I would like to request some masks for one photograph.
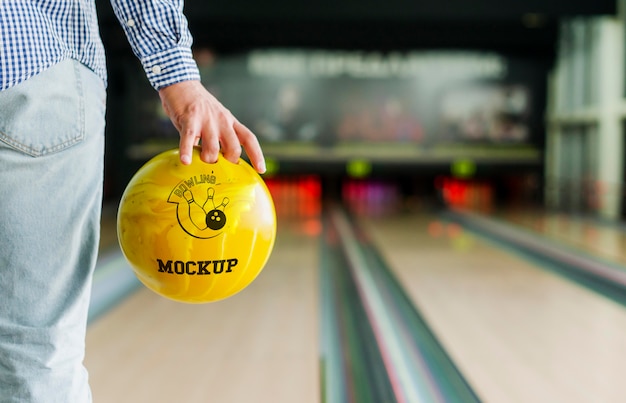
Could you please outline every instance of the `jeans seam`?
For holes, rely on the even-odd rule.
[[[74,138],[58,144],[53,147],[47,148],[41,151],[37,151],[31,147],[23,144],[6,135],[5,133],[0,131],[0,140],[18,150],[28,155],[35,157],[40,157],[44,155],[54,153],[61,150],[73,145],[81,142],[84,138],[84,134],[81,128],[81,133]]]
[[[79,101],[79,108],[80,120],[79,131],[78,135],[74,139],[76,142],[84,140],[85,136],[85,112],[85,96],[83,88],[83,82],[80,68],[80,64],[75,62],[73,64],[76,80],[76,85]]]

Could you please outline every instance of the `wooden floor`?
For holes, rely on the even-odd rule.
[[[425,216],[404,216],[393,219],[367,220],[367,226],[394,271],[443,344],[477,393],[486,402],[549,402],[624,402],[626,387],[623,377],[626,367],[626,310],[613,302],[505,251],[499,250],[455,226],[444,226],[429,236],[423,228],[438,228],[442,223]]]
[[[265,403],[320,402],[320,385],[319,376],[317,240],[304,234],[295,227],[280,229],[274,253],[261,275],[244,291],[224,301],[201,305],[189,305],[169,301],[143,288],[122,304],[89,326],[87,339],[86,361],[95,402],[136,403]]]
[[[408,294],[468,381],[483,401],[497,403],[624,402],[626,394],[626,308],[606,298],[464,231],[460,227],[443,223],[433,216],[418,213],[365,219],[363,223]],[[295,222],[279,230],[275,251],[266,269],[254,283],[240,294],[219,303],[196,306],[174,303],[142,290],[91,325],[88,331],[86,364],[89,371],[95,402],[138,403],[202,402],[229,403],[295,403],[320,402],[319,339],[318,241],[315,236],[315,225]],[[600,239],[607,236],[599,226],[579,232]],[[563,226],[557,233],[573,242],[576,225],[570,225],[572,233],[564,234]],[[607,244],[597,250],[609,253]]]

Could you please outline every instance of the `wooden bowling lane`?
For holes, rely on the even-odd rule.
[[[592,292],[508,251],[502,250],[464,230],[460,226],[440,221],[434,216],[404,214],[392,217],[366,218],[362,222],[389,265],[461,372],[481,399],[486,402],[623,402],[626,395],[626,385],[622,380],[626,367],[626,309],[601,295]]]
[[[86,362],[95,402],[138,403],[247,403],[320,402],[318,307],[318,276],[317,239],[314,235],[316,223],[309,219],[305,221],[285,222],[280,225],[274,251],[264,271],[250,286],[240,293],[223,301],[205,305],[190,305],[173,302],[156,295],[142,287],[120,305],[90,324],[87,335]]]
[[[603,222],[592,218],[540,209],[511,209],[498,212],[498,218],[507,222],[541,234],[555,240],[609,260],[615,261],[626,265],[626,229],[621,225],[615,223]]]

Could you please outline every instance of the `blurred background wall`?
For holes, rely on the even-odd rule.
[[[390,1],[356,0],[305,2],[230,0],[202,1],[187,1],[185,8],[194,38],[194,52],[204,83],[236,116],[259,136],[268,160],[268,178],[311,174],[320,180],[323,194],[354,194],[360,178],[377,179],[396,187],[400,200],[423,200],[488,208],[499,202],[542,205],[620,220],[626,213],[623,204],[624,161],[622,140],[626,110],[624,79],[624,20],[621,3],[609,0],[501,1],[492,0]],[[106,184],[106,199],[115,201],[136,169],[157,152],[177,146],[179,136],[161,110],[158,95],[149,85],[129,47],[107,1],[98,1],[102,31],[107,50],[109,73]]]

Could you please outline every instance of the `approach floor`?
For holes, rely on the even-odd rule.
[[[392,401],[449,401],[437,378],[448,375],[424,347],[416,348],[416,361],[424,357],[425,372],[411,372],[403,357],[393,360],[395,333],[402,333],[403,342],[420,344],[420,330],[410,326],[399,330],[394,327],[410,315],[418,316],[438,343],[439,355],[447,357],[477,401],[493,402],[621,402],[626,394],[626,359],[626,308],[612,299],[559,275],[510,247],[505,248],[431,211],[393,214],[360,215],[345,222],[355,223],[380,256],[390,286],[376,282],[360,287],[358,273],[353,270],[355,294],[349,298],[335,297],[334,305],[326,302],[337,266],[330,267],[325,255],[328,238],[342,234],[326,231],[324,217],[281,217],[275,250],[265,270],[255,282],[240,294],[221,302],[205,305],[185,305],[166,300],[141,287],[89,325],[86,358],[95,402],[142,403],[196,402],[235,403],[292,403],[376,400],[371,390],[377,382]],[[492,218],[622,264],[624,234],[620,226],[578,219],[561,214],[535,212],[502,214]],[[389,323],[376,317],[377,296],[391,293],[390,302],[401,304],[404,298],[414,308]],[[375,360],[361,360],[351,343],[358,343],[371,329]],[[327,320],[353,308],[357,319],[344,338],[343,323]],[[341,380],[350,379],[352,386],[334,385],[330,361],[337,361]],[[330,343],[333,323],[337,324],[338,343],[329,347]],[[365,263],[367,250],[360,259],[357,252],[351,266]],[[381,366],[381,371],[364,371],[362,366]],[[359,316],[352,304],[363,307],[363,319]],[[423,388],[431,387],[431,392],[422,394]]]

